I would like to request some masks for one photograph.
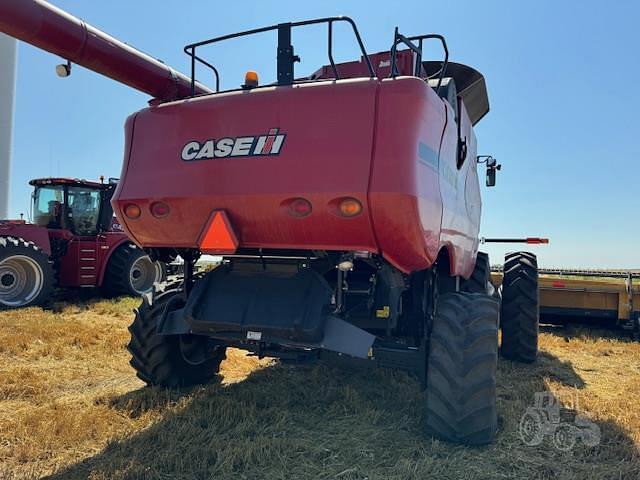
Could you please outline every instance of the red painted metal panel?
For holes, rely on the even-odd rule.
[[[355,250],[377,251],[368,213],[367,194],[373,139],[375,100],[378,84],[376,80],[360,79],[295,85],[291,87],[268,87],[247,91],[230,92],[152,107],[139,112],[134,123],[130,122],[128,134],[133,136],[131,152],[113,202],[119,218],[138,243],[146,247],[165,246],[196,248],[199,236],[213,210],[225,210],[242,247]],[[276,128],[286,136],[278,155],[241,156],[187,161],[181,160],[181,152],[189,142],[263,135]],[[341,217],[336,213],[334,200],[346,196],[354,197],[364,204],[364,213],[352,218]],[[298,197],[306,198],[314,206],[311,215],[301,218],[292,217],[285,206],[288,200]],[[151,217],[148,206],[155,201],[163,201],[171,206],[171,214],[162,220]],[[138,203],[144,212],[139,219],[133,220],[123,217],[122,210],[128,202]]]
[[[44,227],[32,224],[9,221],[5,222],[0,220],[0,236],[4,237],[9,236],[18,237],[28,241],[34,242],[35,245],[48,255],[51,255],[51,247],[49,239],[48,230]]]
[[[476,251],[479,214],[477,175],[469,170],[476,163],[470,160],[460,171],[456,166],[457,127],[450,120],[442,100],[421,79],[406,77],[381,81],[365,79],[313,83],[226,93],[147,108],[127,123],[127,143],[131,147],[113,203],[124,227],[144,247],[198,248],[198,240],[213,211],[226,210],[241,247],[346,250],[365,250],[381,254],[405,273],[430,267],[443,246],[449,249],[454,274],[467,276],[471,272]],[[277,155],[244,155],[205,159],[220,139],[266,135],[273,129],[286,136]],[[358,198],[365,208],[361,216],[343,219],[335,213],[335,199],[346,196]],[[286,205],[295,197],[307,198],[314,207],[311,215],[301,218],[292,217]],[[169,217],[158,219],[149,214],[149,205],[160,200],[172,206]],[[124,218],[121,210],[130,202],[138,204],[144,213],[137,220]],[[469,159],[475,158],[475,140],[471,141]],[[447,231],[440,229],[443,216],[447,217]],[[247,141],[257,149],[258,139]],[[215,140],[210,147],[205,147],[208,139]]]
[[[436,260],[440,245],[440,224],[442,209],[438,179],[438,154],[445,118],[443,103],[437,95],[420,79],[409,77],[384,80],[381,85],[378,109],[374,162],[369,196],[376,235],[382,253],[393,265],[406,272],[427,268]]]
[[[119,246],[130,241],[124,233],[118,232],[106,232],[94,237],[71,237],[67,245],[66,254],[60,258],[59,279],[60,286],[67,287],[92,286],[98,286],[102,284],[107,266],[111,256]],[[60,232],[70,232],[63,230],[51,230],[52,235]]]
[[[99,249],[95,238],[90,237],[86,239],[76,237],[68,242],[65,255],[60,258],[59,271],[59,285],[63,287],[92,286],[96,286],[97,276],[96,268],[100,261],[99,257],[102,253]]]

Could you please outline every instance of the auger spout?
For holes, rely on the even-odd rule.
[[[0,5],[0,31],[20,40],[150,95],[161,102],[187,97],[192,94],[190,78],[174,70],[160,61],[116,39],[68,13],[42,0],[1,0]],[[210,89],[196,82],[194,94],[212,93]]]

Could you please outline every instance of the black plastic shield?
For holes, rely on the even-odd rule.
[[[241,271],[235,271],[226,267],[220,267],[208,273],[205,278],[196,283],[184,309],[184,318],[191,329],[193,333],[212,334],[220,333],[231,334],[237,333],[246,338],[254,335],[286,339],[297,342],[318,342],[323,338],[326,319],[329,312],[332,292],[329,286],[321,276],[312,270],[302,270],[296,273]]]

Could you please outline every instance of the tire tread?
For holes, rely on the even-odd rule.
[[[536,256],[529,252],[513,252],[507,254],[505,258],[502,292],[501,320],[502,340],[500,351],[505,358],[515,361],[526,363],[531,363],[536,360],[538,349],[539,315],[538,269]]]
[[[180,350],[180,340],[178,336],[165,336],[156,334],[156,324],[163,313],[168,302],[181,293],[180,289],[176,287],[169,289],[157,296],[152,306],[144,296],[141,306],[134,311],[135,315],[133,323],[129,327],[131,338],[127,346],[128,351],[131,355],[130,363],[139,378],[149,385],[158,385],[170,388],[184,387],[199,384],[208,383],[216,379],[221,363],[226,356],[224,347],[218,346],[210,349],[210,357],[198,365],[191,365],[185,361]],[[214,341],[202,336],[202,341],[210,342]]]
[[[450,442],[477,445],[491,443],[497,430],[496,387],[497,349],[497,330],[499,310],[498,300],[483,293],[446,293],[439,298],[430,341],[430,349],[427,370],[426,415],[425,429],[428,435]]]

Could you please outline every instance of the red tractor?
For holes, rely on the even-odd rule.
[[[0,306],[12,308],[44,304],[49,298],[53,287],[101,287],[107,295],[123,294],[140,295],[151,290],[154,282],[162,281],[165,276],[164,266],[158,262],[152,262],[147,254],[132,243],[114,217],[110,201],[116,187],[116,182],[100,183],[83,180],[62,178],[33,179],[30,184],[34,186],[32,210],[33,223],[28,223],[23,220],[0,220]]]
[[[126,140],[122,176],[111,203],[126,233],[155,260],[169,261],[179,255],[186,261],[183,280],[145,297],[130,328],[131,365],[147,384],[174,387],[214,381],[228,346],[246,349],[257,355],[302,361],[352,358],[366,365],[397,368],[415,372],[426,388],[425,432],[440,439],[471,444],[489,443],[497,431],[496,372],[499,324],[502,329],[502,353],[510,359],[531,362],[536,357],[538,320],[537,264],[533,254],[518,253],[508,256],[502,288],[497,293],[490,285],[488,256],[478,252],[481,205],[474,126],[490,109],[483,75],[469,66],[449,62],[445,39],[439,35],[404,36],[396,30],[390,51],[368,55],[353,20],[342,16],[275,25],[198,42],[184,47],[191,64],[190,78],[41,1],[9,0],[0,5],[0,30],[152,95],[150,106],[130,116],[125,125]],[[203,47],[226,40],[270,31],[277,40],[275,82],[261,85],[254,71],[237,88],[220,92],[219,69],[202,56]],[[326,25],[329,63],[308,77],[296,77],[292,30],[310,25]],[[361,58],[337,65],[333,58],[333,29],[339,23],[352,30]],[[203,253],[223,256],[223,265],[205,274],[193,274],[194,261]],[[423,60],[423,42],[437,40],[445,51],[443,60]],[[214,75],[213,90],[195,81],[198,66]],[[497,164],[486,161],[488,186],[494,184]]]

